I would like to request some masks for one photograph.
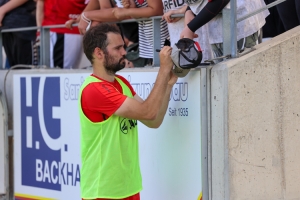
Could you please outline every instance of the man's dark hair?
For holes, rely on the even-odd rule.
[[[83,38],[83,49],[86,56],[91,63],[92,65],[93,63],[93,55],[94,49],[98,47],[99,48],[105,52],[106,52],[106,48],[108,44],[107,37],[107,33],[111,32],[112,33],[121,34],[119,28],[115,25],[113,24],[101,23],[91,28],[85,33],[85,34]]]

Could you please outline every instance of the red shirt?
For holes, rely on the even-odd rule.
[[[48,25],[65,24],[65,22],[72,18],[80,15],[85,8],[86,7],[85,0],[44,0],[44,19],[42,24],[43,26]],[[65,28],[55,29],[51,29],[51,31],[59,33],[68,33],[79,34],[78,28],[74,27],[72,30]]]
[[[111,116],[123,103],[127,97],[123,93],[122,88],[118,81],[115,78],[114,82],[109,82],[102,79],[94,75],[91,75],[102,81],[100,82],[93,82],[88,85],[83,89],[81,99],[81,103],[82,109],[87,118],[94,122],[99,122],[103,121]],[[129,82],[125,78],[121,76],[117,75],[117,77],[123,81],[130,89],[133,96],[136,94]]]

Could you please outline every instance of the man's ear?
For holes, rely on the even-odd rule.
[[[102,60],[105,56],[103,51],[98,47],[95,48],[93,54],[94,52],[94,57],[97,59]]]

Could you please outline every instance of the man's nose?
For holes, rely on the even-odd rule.
[[[122,46],[121,51],[122,56],[125,56],[127,53],[124,47],[123,48]]]

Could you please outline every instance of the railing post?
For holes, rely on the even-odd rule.
[[[152,18],[153,28],[153,66],[159,66],[160,63],[159,54],[160,53],[156,52],[156,49],[160,49],[161,47],[161,42],[160,27],[160,23],[161,19],[159,18]]]
[[[40,65],[44,65],[48,67],[50,67],[50,29],[48,28],[41,27],[40,34],[41,32],[41,36],[40,57]]]
[[[224,8],[222,11],[223,29],[223,55],[227,55],[231,53],[231,40],[230,19],[230,9]]]
[[[238,57],[237,50],[237,0],[232,0],[230,1],[231,15],[230,13],[231,19],[231,32],[232,30],[231,37],[231,57],[234,58]]]
[[[231,0],[230,3],[230,9],[224,8],[222,12],[223,26],[223,55],[231,55],[231,57],[237,57],[237,31],[236,27],[237,25],[236,20],[237,22],[236,9],[236,0]]]

